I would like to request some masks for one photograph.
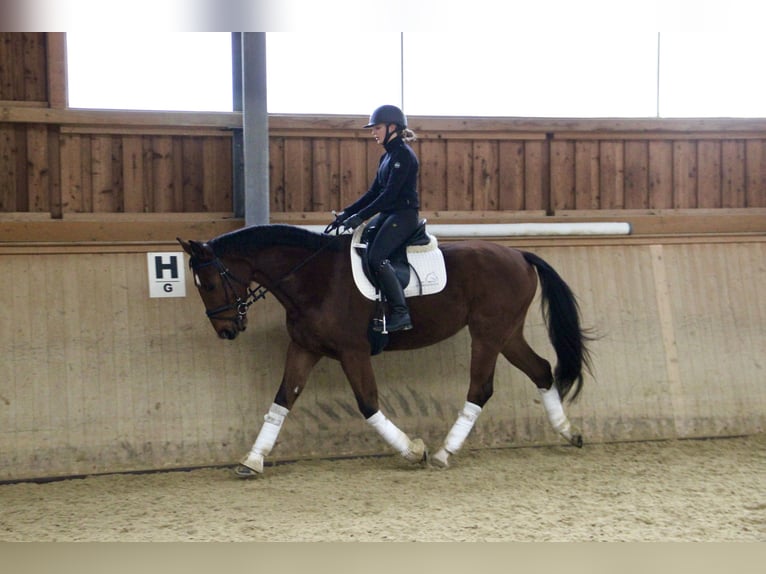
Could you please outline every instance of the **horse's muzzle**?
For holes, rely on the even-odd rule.
[[[228,340],[232,340],[236,338],[239,332],[239,331],[234,329],[228,328],[218,330],[218,334],[220,338]]]
[[[235,319],[229,320],[226,325],[220,328],[216,328],[219,337],[228,340],[232,340],[236,338],[240,332],[245,331],[247,327],[247,320],[245,316],[239,316]]]

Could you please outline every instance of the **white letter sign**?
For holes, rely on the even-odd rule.
[[[150,298],[163,297],[186,297],[186,292],[184,258],[182,253],[171,253],[149,252],[147,256]]]

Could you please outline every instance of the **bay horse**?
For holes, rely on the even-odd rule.
[[[538,389],[551,426],[570,443],[581,448],[582,438],[565,415],[561,401],[570,394],[570,402],[581,392],[584,371],[589,371],[588,335],[581,326],[580,311],[572,290],[553,268],[537,255],[483,240],[471,240],[440,244],[447,272],[447,284],[442,292],[408,299],[414,329],[391,333],[385,351],[417,349],[443,341],[467,326],[471,337],[470,380],[465,403],[439,450],[429,457],[422,439],[411,439],[380,410],[378,391],[371,361],[372,344],[367,332],[377,303],[365,298],[353,283],[350,256],[351,234],[326,235],[295,226],[274,224],[246,227],[203,242],[178,240],[190,257],[189,265],[208,317],[219,337],[232,340],[246,328],[248,307],[270,291],[286,311],[286,326],[290,338],[282,380],[251,450],[234,471],[243,478],[262,475],[264,458],[271,452],[286,417],[306,385],[311,370],[323,356],[338,360],[349,382],[361,414],[386,443],[411,463],[427,463],[443,468],[449,467],[449,457],[459,451],[492,393],[496,361],[500,354],[529,377]],[[540,280],[542,311],[557,360],[555,369],[529,346],[522,333],[525,319]]]

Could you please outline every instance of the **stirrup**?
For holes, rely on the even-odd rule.
[[[394,322],[392,321],[384,320],[383,326],[384,328],[383,333],[388,332],[405,331],[410,330],[413,328],[411,320],[409,314],[404,314],[398,316],[398,321]]]

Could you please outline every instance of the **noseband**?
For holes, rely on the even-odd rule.
[[[217,270],[222,281],[226,295],[227,303],[211,310],[206,310],[207,318],[232,321],[241,329],[245,317],[250,306],[257,301],[265,298],[268,289],[260,285],[254,289],[250,287],[250,283],[243,280],[232,274],[219,258],[215,258],[206,262],[190,264],[195,275],[199,269],[213,265]],[[238,296],[233,283],[238,283],[246,288],[247,295],[243,298]],[[220,316],[221,314],[232,310],[236,311],[236,316]],[[234,299],[230,303],[230,292]]]

